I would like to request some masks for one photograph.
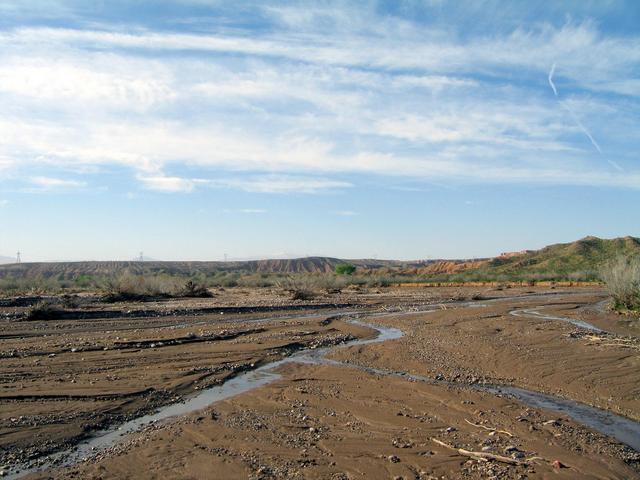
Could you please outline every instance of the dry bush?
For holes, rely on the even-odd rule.
[[[106,301],[121,301],[142,300],[151,298],[176,296],[176,292],[180,290],[179,280],[175,278],[152,276],[137,276],[125,274],[120,276],[108,279],[104,282],[103,287],[105,294],[103,298]]]
[[[204,282],[197,279],[189,279],[185,281],[183,278],[167,276],[150,276],[125,274],[120,276],[111,278],[105,280],[102,286],[104,293],[103,300],[112,302],[119,301],[138,301],[150,299],[180,297],[197,297],[204,298],[212,296]]]
[[[314,298],[316,294],[312,291],[310,290],[300,289],[296,289],[291,291],[291,300],[310,300]]]
[[[64,311],[57,303],[49,300],[42,300],[26,310],[23,319],[28,321],[43,320],[49,320],[59,318]]]
[[[350,282],[351,278],[346,276],[337,276],[333,274],[324,274],[319,276],[314,279],[315,286],[329,294],[340,293]]]
[[[276,281],[276,287],[281,289],[290,294],[292,300],[309,300],[313,298],[317,295],[317,291],[322,288],[323,282],[321,278],[310,275],[290,275]]]
[[[185,297],[190,297],[207,298],[213,296],[209,291],[205,285],[197,281],[192,280],[188,280],[184,285],[178,296]]]
[[[640,257],[634,257],[630,258],[620,257],[602,268],[600,275],[613,299],[615,308],[619,310],[640,310]]]

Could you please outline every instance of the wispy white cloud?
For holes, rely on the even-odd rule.
[[[611,151],[612,137],[635,131],[637,121],[627,100],[608,102],[609,111],[599,110],[600,119],[575,109],[574,102],[605,92],[635,96],[632,71],[640,64],[640,40],[636,37],[603,36],[593,24],[542,25],[493,36],[477,36],[465,41],[442,29],[421,30],[410,22],[391,23],[358,21],[345,9],[268,8],[264,11],[287,28],[279,33],[188,34],[142,30],[90,30],[31,27],[0,31],[0,100],[4,106],[0,125],[0,173],[35,168],[54,170],[115,166],[127,168],[144,189],[172,193],[189,192],[206,185],[269,193],[313,193],[350,188],[355,181],[332,178],[361,174],[472,182],[513,182],[637,186],[637,175],[619,173],[627,160],[612,153],[608,161],[617,171],[601,168],[574,133],[586,135],[598,153],[601,149],[585,122]],[[568,120],[538,85],[514,80],[511,72],[521,72],[531,79],[542,78],[552,58],[562,66],[562,90],[576,87],[590,92],[561,101],[571,115]],[[546,77],[557,97],[555,62]],[[184,173],[196,169],[201,180]],[[321,34],[331,24],[332,35]]]
[[[130,109],[138,107],[145,108],[157,103],[170,100],[174,95],[169,86],[158,79],[158,68],[149,68],[153,62],[145,61],[133,62],[109,56],[99,61],[87,62],[85,58],[81,65],[72,58],[65,60],[52,60],[48,58],[10,58],[5,60],[0,68],[0,93],[11,94],[40,102],[51,102],[58,104],[73,102],[78,104],[95,103]]]
[[[249,178],[232,178],[213,181],[211,184],[233,188],[237,188],[248,192],[259,193],[273,193],[278,194],[297,193],[314,194],[352,187],[352,183],[324,178],[284,175],[268,175]]]
[[[44,191],[63,190],[76,189],[86,187],[86,182],[75,180],[64,179],[42,176],[35,176],[28,179],[29,183],[35,186],[37,191]]]
[[[447,143],[459,144],[468,143],[482,143],[499,146],[504,149],[512,147],[524,150],[543,150],[551,152],[569,152],[576,148],[560,140],[560,133],[569,133],[569,128],[563,122],[562,116],[552,110],[526,102],[518,104],[485,102],[479,105],[462,105],[448,104],[445,112],[440,107],[425,115],[407,115],[400,117],[390,117],[382,119],[374,124],[374,129],[377,133],[416,142]]]
[[[160,192],[168,193],[187,192],[191,192],[198,183],[194,180],[177,177],[159,175],[155,176],[144,176],[138,176],[138,180],[142,182],[143,186],[147,189]]]
[[[146,189],[166,193],[180,193],[191,192],[198,187],[229,188],[255,193],[278,194],[296,193],[315,194],[348,188],[353,185],[349,182],[333,180],[329,178],[288,175],[268,175],[245,177],[233,177],[209,179],[205,178],[186,178],[174,176],[168,176],[160,173],[152,176],[138,175],[138,179]],[[250,214],[265,213],[264,209],[247,208],[234,210],[240,213]]]
[[[467,72],[497,67],[545,69],[550,58],[561,60],[571,80],[594,89],[616,88],[607,81],[616,78],[616,73],[629,71],[629,65],[640,61],[640,37],[602,37],[592,24],[576,24],[568,24],[559,29],[546,25],[530,30],[516,30],[511,35],[474,38],[467,43],[454,40],[443,31],[434,31],[427,35],[417,27],[404,29],[400,37],[385,30],[375,32],[378,42],[372,43],[374,32],[352,33],[338,31],[334,37],[311,33],[297,37],[291,33],[280,36],[255,37],[183,34],[140,31],[136,33],[111,31],[41,28],[21,28],[0,34],[0,45],[71,45],[84,48],[138,48],[154,51],[184,50],[237,53],[268,58],[283,57],[306,62],[310,59],[319,64],[351,66],[371,66],[402,69],[417,68],[443,73],[448,71]],[[591,75],[584,75],[589,70]]]

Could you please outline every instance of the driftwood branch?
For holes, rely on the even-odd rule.
[[[432,441],[446,448],[453,450],[457,452],[461,455],[469,457],[477,460],[486,462],[492,460],[512,465],[526,465],[526,463],[517,460],[512,458],[494,454],[483,452],[469,451],[461,448],[457,448],[447,444],[435,438],[432,438]]]
[[[464,421],[473,426],[487,430],[505,434],[509,436],[509,437],[513,437],[513,434],[507,431],[494,428],[479,424],[476,424],[466,419]]]

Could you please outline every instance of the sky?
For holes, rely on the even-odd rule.
[[[0,0],[0,256],[12,257],[19,250],[24,261],[133,259],[139,255],[160,260],[207,260],[324,255],[345,258],[429,259],[483,257],[596,235],[604,238],[640,234],[640,2],[632,1],[345,1],[298,2],[187,0]]]

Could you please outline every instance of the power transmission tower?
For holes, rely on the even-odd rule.
[[[224,262],[227,262],[227,259],[228,257],[226,253],[224,253]]]
[[[16,263],[21,263],[21,254],[19,250],[16,254]]]
[[[141,250],[139,257],[139,261],[142,262],[144,261],[144,258],[143,253]]]

